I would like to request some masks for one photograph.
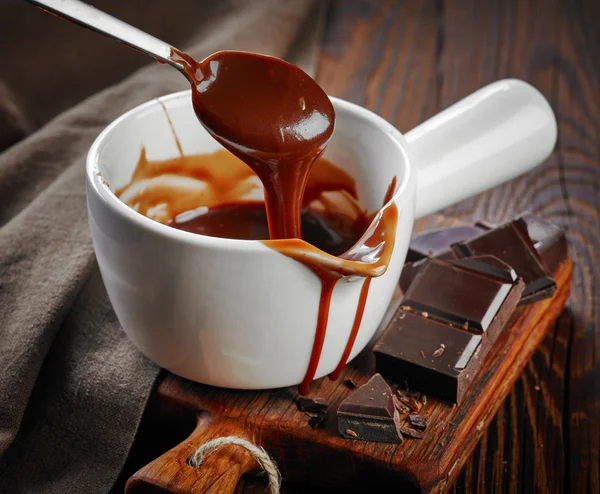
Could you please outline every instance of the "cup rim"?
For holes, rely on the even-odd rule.
[[[133,209],[120,200],[101,177],[98,164],[103,144],[119,126],[121,122],[134,117],[139,113],[154,105],[187,97],[191,99],[191,88],[154,98],[139,105],[122,114],[107,125],[96,138],[88,151],[86,159],[86,169],[87,195],[92,191],[106,205],[115,213],[126,218],[145,230],[176,241],[194,245],[211,246],[231,251],[263,250],[266,246],[257,240],[233,239],[209,236],[180,230],[158,222],[149,218]],[[329,96],[335,109],[343,108],[369,121],[377,128],[391,136],[403,158],[405,172],[392,197],[388,203],[397,202],[404,192],[414,180],[411,164],[403,136],[396,128],[380,116],[361,106],[333,96]]]

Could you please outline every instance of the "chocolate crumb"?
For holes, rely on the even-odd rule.
[[[423,438],[423,434],[422,432],[409,427],[402,427],[401,426],[400,431],[403,435],[416,439],[421,439]]]
[[[318,414],[312,415],[308,422],[309,426],[314,429],[315,428],[317,428],[321,425],[325,418],[325,413],[322,413]]]
[[[428,318],[428,313],[426,312],[421,312],[421,315],[426,318]]]
[[[418,401],[413,397],[409,397],[406,403],[410,408],[413,411],[417,412],[420,410],[420,406],[421,406],[420,402]]]
[[[462,351],[458,351],[457,354],[458,355],[462,355],[463,352]]]
[[[354,389],[358,388],[359,385],[358,384],[355,380],[351,378],[347,378],[344,382],[347,387],[353,390]]]
[[[465,321],[462,326],[463,329],[468,330],[469,328],[469,326],[468,321]]]
[[[422,352],[420,352],[423,359],[427,358],[426,357],[426,356],[423,350],[420,351]]]
[[[424,418],[419,415],[415,414],[414,414],[409,415],[409,417],[410,425],[416,429],[425,430],[427,426],[427,422]]]
[[[404,404],[407,405],[412,411],[411,398],[399,393],[399,401]]]
[[[405,414],[409,414],[412,410],[397,397],[393,395],[392,399],[393,399],[394,406],[400,413]]]
[[[299,397],[295,400],[299,411],[307,412],[320,413],[324,412],[328,408],[328,404],[325,400],[321,398],[317,398],[313,399],[305,397]]]
[[[431,355],[435,358],[439,357],[443,354],[444,350],[444,348],[442,347],[439,348]]]
[[[350,429],[346,429],[345,432],[346,435],[350,436],[355,438],[358,437],[357,433]]]
[[[419,411],[421,404],[415,397],[415,394],[410,392],[397,389],[397,394],[400,401],[406,405],[413,411]]]

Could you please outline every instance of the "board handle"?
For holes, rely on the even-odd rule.
[[[188,438],[158,458],[142,468],[129,479],[125,488],[125,494],[163,493],[176,494],[223,494],[234,493],[241,476],[248,473],[256,473],[260,471],[258,463],[246,449],[232,444],[226,444],[218,447],[205,456],[201,466],[195,467],[190,465],[189,460],[200,446],[216,439],[233,436],[252,443],[252,438],[246,429],[241,428],[240,425],[226,419],[212,420],[204,414],[198,414],[196,428]]]

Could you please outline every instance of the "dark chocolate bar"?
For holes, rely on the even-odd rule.
[[[487,231],[497,228],[498,224],[482,220],[471,226],[452,227],[422,233],[413,239],[407,255],[407,261],[401,273],[400,284],[401,289],[405,294],[426,259],[424,253],[431,253],[426,257],[436,257],[448,260],[457,256],[451,251],[452,255],[445,251],[438,255],[443,249],[435,250],[434,246],[439,246],[442,242],[436,240],[436,236],[446,239],[452,238],[452,231],[458,237],[461,233],[478,232],[477,236]],[[526,224],[527,232],[548,273],[553,274],[568,257],[568,245],[564,231],[549,221],[535,214],[527,213],[519,218]],[[428,239],[433,245],[429,247],[422,244]],[[443,236],[444,230],[450,230],[449,235]],[[457,239],[456,242],[469,240],[469,238]]]
[[[556,284],[544,266],[527,232],[527,224],[522,220],[517,220],[496,228],[468,241],[455,244],[452,247],[457,256],[463,258],[484,255],[493,255],[512,267],[525,283],[525,289],[522,296],[521,303],[528,303],[552,296],[556,289]]]
[[[427,314],[427,316],[477,333],[488,332],[493,320],[516,283],[516,276],[513,269],[497,259],[483,256],[478,258],[461,261],[446,262],[435,259],[427,260],[405,295],[401,306],[414,312]]]
[[[416,439],[422,439],[423,437],[423,432],[412,428],[410,427],[405,426],[400,428],[400,432],[404,436]]]
[[[377,371],[388,378],[400,383],[406,381],[410,388],[450,401],[459,402],[462,398],[485,356],[508,321],[519,301],[524,288],[524,282],[517,278],[515,271],[499,259],[488,256],[482,256],[449,262],[428,258],[411,285],[402,303],[402,309],[394,317],[374,347]]]
[[[407,379],[412,387],[449,401],[456,402],[460,401],[472,378],[478,365],[482,337],[437,321],[414,314],[407,313],[403,319],[396,320],[392,323],[374,348],[377,371],[395,381]]]
[[[426,419],[416,414],[413,414],[409,415],[409,420],[412,427],[416,429],[425,430],[427,426],[427,422]]]
[[[296,404],[299,411],[315,413],[321,413],[325,412],[328,407],[327,403],[324,399],[320,398],[316,398],[314,399],[306,397],[297,397],[296,400]]]
[[[414,262],[426,257],[434,257],[446,259],[450,259],[454,258],[451,248],[451,245],[459,242],[468,240],[482,234],[485,230],[475,225],[466,224],[450,227],[427,231],[418,235],[411,239],[406,260],[409,262]]]
[[[380,374],[375,374],[369,381],[357,389],[341,403],[337,411],[338,425],[338,431],[345,438],[391,443],[397,443],[402,442],[402,436],[399,431],[400,423],[399,413],[394,406],[392,391]]]

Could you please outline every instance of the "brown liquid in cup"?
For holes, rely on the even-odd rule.
[[[347,362],[360,326],[372,278],[385,273],[393,251],[398,211],[391,199],[396,187],[395,177],[390,185],[382,209],[372,216],[360,208],[354,180],[344,171],[320,156],[333,132],[335,115],[330,100],[306,73],[286,62],[259,55],[236,52],[220,52],[199,63],[181,52],[174,52],[172,58],[184,64],[192,89],[192,101],[198,118],[211,135],[228,150],[206,155],[184,156],[177,141],[182,156],[168,160],[149,162],[143,149],[130,183],[116,192],[124,202],[142,214],[173,227],[193,233],[219,237],[261,241],[271,248],[304,264],[319,277],[322,286],[315,338],[307,371],[298,389],[300,394],[306,394],[317,370],[325,337],[332,294],[336,283],[342,276],[360,276],[365,278],[348,341],[336,368],[330,377],[336,380]]]

